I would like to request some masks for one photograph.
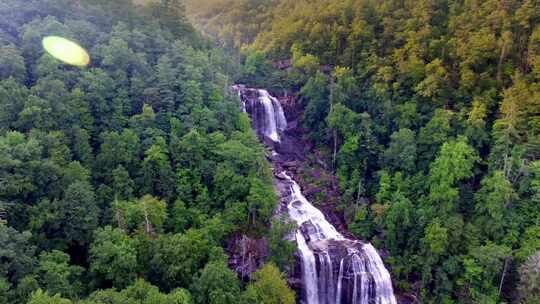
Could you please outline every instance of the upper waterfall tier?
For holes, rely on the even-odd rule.
[[[252,119],[252,128],[256,131],[258,136],[276,143],[280,143],[280,134],[287,128],[287,122],[282,108],[278,100],[269,94],[268,91],[261,89],[250,89],[240,86],[233,87],[238,90],[240,98],[242,102],[243,110],[249,114]]]

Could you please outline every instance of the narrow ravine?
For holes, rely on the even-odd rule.
[[[328,220],[323,213],[309,202],[303,194],[299,185],[282,165],[284,159],[290,158],[290,151],[294,149],[294,140],[287,138],[287,123],[281,103],[265,90],[248,88],[239,84],[233,88],[238,91],[244,109],[251,118],[253,127],[259,137],[272,151],[270,159],[273,165],[276,187],[290,219],[298,225],[295,235],[301,266],[302,291],[301,302],[308,304],[396,304],[390,275],[376,249],[371,244],[344,237]],[[287,141],[288,145],[282,143]]]

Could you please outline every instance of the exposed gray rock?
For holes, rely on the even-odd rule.
[[[263,266],[265,261],[269,254],[269,249],[268,242],[265,238],[257,239],[253,239],[245,235],[236,235],[229,240],[228,248],[229,258],[229,267],[235,271],[243,281],[249,281],[252,273],[253,273]]]

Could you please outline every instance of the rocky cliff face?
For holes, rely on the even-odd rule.
[[[266,239],[254,239],[244,235],[236,234],[228,242],[227,250],[229,254],[229,267],[235,271],[243,281],[249,281],[251,278],[251,274],[253,273],[263,266],[269,254],[268,243]]]

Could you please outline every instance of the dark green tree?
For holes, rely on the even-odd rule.
[[[34,255],[35,253],[35,246],[30,242],[31,234],[28,232],[21,233],[10,227],[4,225],[0,225],[0,242],[2,250],[0,250],[0,275],[8,281],[6,282],[15,283],[22,279],[25,276],[31,273],[36,263]]]

